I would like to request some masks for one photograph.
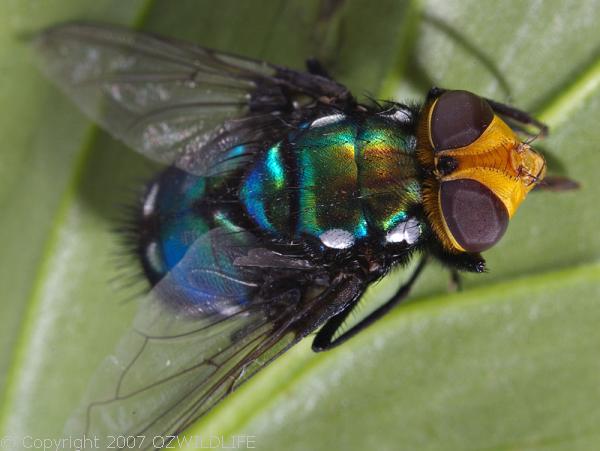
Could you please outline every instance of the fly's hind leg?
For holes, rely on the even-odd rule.
[[[359,303],[361,296],[358,297],[342,311],[330,318],[318,332],[313,340],[312,349],[316,352],[324,351],[338,346],[352,337],[367,327],[386,314],[394,307],[406,298],[417,279],[426,265],[427,257],[423,256],[418,265],[407,282],[403,284],[389,300],[342,334],[338,337],[334,339],[336,333],[350,314]]]

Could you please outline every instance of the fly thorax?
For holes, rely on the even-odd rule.
[[[414,242],[416,230],[412,223],[406,224],[412,207],[421,203],[421,188],[418,178],[418,163],[415,156],[416,139],[407,123],[407,111],[394,111],[389,115],[350,115],[334,111],[300,127],[285,140],[264,151],[249,168],[241,185],[240,199],[249,217],[265,232],[279,237],[301,240],[315,237],[324,248],[339,250],[348,249],[375,233],[386,243],[386,235],[392,243],[402,238],[407,242]]]

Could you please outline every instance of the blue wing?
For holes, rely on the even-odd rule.
[[[141,305],[131,331],[123,338],[114,355],[107,358],[98,371],[80,408],[69,422],[66,432],[69,436],[93,435],[102,440],[109,435],[160,437],[178,433],[281,352],[312,331],[345,302],[345,295],[330,299],[339,283],[332,280],[330,286],[313,284],[316,269],[305,261],[288,257],[263,247],[255,236],[242,229],[220,227],[211,230],[196,240],[179,263],[153,289]],[[265,290],[266,274],[286,275],[295,282],[275,291]],[[138,444],[140,449],[153,449],[153,444],[149,440]]]

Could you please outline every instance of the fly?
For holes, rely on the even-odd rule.
[[[148,184],[134,221],[136,253],[151,288],[139,310],[131,331],[122,341],[114,357],[103,365],[81,412],[72,419],[68,430],[104,438],[112,434],[163,438],[182,431],[262,367],[304,337],[315,332],[312,348],[320,352],[341,344],[404,300],[428,261],[437,260],[453,271],[484,272],[486,263],[480,253],[495,245],[503,236],[513,215],[532,188],[547,186],[554,189],[573,187],[573,181],[545,177],[546,161],[518,135],[533,128],[533,136],[546,134],[548,127],[521,110],[460,90],[431,89],[422,105],[360,103],[346,87],[332,79],[316,61],[308,60],[308,73],[222,53],[177,40],[101,25],[69,24],[50,29],[37,37],[36,46],[45,72],[86,113],[112,135],[145,156],[168,166]],[[346,331],[340,328],[369,286],[397,267],[405,265],[418,253],[421,259],[410,277],[387,302]],[[149,440],[135,445],[141,449],[163,446]]]

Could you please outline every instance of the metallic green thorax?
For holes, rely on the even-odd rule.
[[[420,184],[417,179],[417,162],[414,154],[415,138],[390,116],[374,116],[358,119],[336,114],[319,118],[288,138],[269,149],[256,160],[247,172],[240,189],[240,198],[249,216],[263,230],[278,237],[298,239],[309,234],[334,243],[331,247],[344,248],[372,234],[385,235],[400,223],[406,221],[410,207],[421,202]]]

